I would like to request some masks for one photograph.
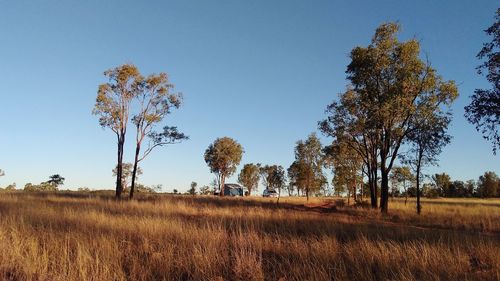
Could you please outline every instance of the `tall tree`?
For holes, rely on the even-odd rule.
[[[241,160],[244,151],[241,145],[233,139],[228,137],[223,137],[221,138],[217,138],[206,150],[204,156],[205,161],[209,167],[211,171],[216,174],[219,185],[220,196],[224,196],[224,186],[226,178],[234,173]]]
[[[303,186],[308,201],[311,192],[320,190],[324,182],[325,177],[323,173],[324,154],[322,145],[315,133],[311,133],[306,140],[299,140],[296,145],[295,150],[295,160],[298,164],[299,170],[300,185]]]
[[[260,173],[262,177],[264,184],[268,190],[278,190],[278,197],[277,202],[278,204],[281,194],[281,189],[285,186],[286,182],[285,171],[283,167],[279,165],[267,165],[260,167]]]
[[[131,163],[123,163],[122,166],[122,186],[124,190],[128,188],[129,186],[130,180],[132,176],[133,164]],[[143,173],[142,169],[139,167],[137,167],[136,175],[142,175]],[[112,171],[112,175],[116,177],[118,169],[117,165]]]
[[[66,179],[58,174],[55,174],[50,176],[48,181],[46,182],[49,184],[57,188],[59,185],[63,185],[65,180]]]
[[[248,195],[252,195],[251,194],[253,190],[257,190],[258,186],[259,178],[259,171],[260,165],[258,164],[248,163],[250,164],[245,164],[238,177],[238,182],[248,189]]]
[[[480,196],[485,198],[494,197],[500,196],[500,182],[498,177],[495,172],[489,171],[491,172],[485,172],[484,175],[483,175],[479,177],[478,186],[478,192]]]
[[[438,160],[437,157],[442,151],[443,147],[447,145],[451,140],[451,136],[447,134],[448,126],[451,120],[451,115],[446,112],[440,112],[438,108],[429,112],[422,110],[414,117],[412,127],[414,128],[408,133],[408,138],[410,145],[410,149],[407,157],[403,157],[413,168],[416,174],[416,210],[419,215],[421,212],[421,194],[420,185],[422,178],[422,168],[426,165],[436,165]]]
[[[471,103],[465,107],[465,116],[469,122],[475,125],[477,131],[481,133],[485,139],[492,142],[493,146],[493,153],[496,154],[497,149],[500,148],[500,134],[498,129],[500,122],[500,7],[496,12],[495,21],[492,26],[485,30],[486,35],[493,37],[492,41],[484,44],[477,56],[478,59],[485,60],[482,64],[477,67],[478,74],[482,75],[486,73],[486,78],[492,85],[492,89],[476,89],[471,97]]]
[[[170,82],[166,73],[150,75],[142,79],[139,84],[138,91],[135,97],[138,103],[138,112],[132,116],[132,121],[136,128],[136,145],[134,163],[134,167],[132,172],[131,187],[129,197],[133,198],[138,163],[148,156],[154,148],[165,145],[177,143],[188,138],[187,136],[177,130],[177,127],[165,126],[161,132],[154,132],[155,126],[163,121],[172,110],[180,107],[182,102],[182,95],[179,93],[172,92],[174,86]],[[149,140],[148,145],[141,156],[142,141],[147,137]]]
[[[124,187],[122,185],[122,170],[124,147],[125,140],[130,111],[130,106],[132,99],[136,97],[140,89],[142,78],[136,66],[129,64],[125,64],[109,70],[105,71],[104,75],[108,78],[108,82],[103,84],[99,85],[95,106],[93,110],[93,114],[99,116],[99,123],[104,128],[110,128],[116,134],[117,140],[117,162],[116,185],[116,198],[120,199]]]
[[[396,36],[401,26],[395,23],[387,23],[378,27],[370,45],[366,47],[355,47],[350,54],[351,62],[347,68],[347,77],[351,86],[344,95],[348,97],[347,116],[342,117],[349,122],[342,122],[355,128],[347,131],[361,132],[369,137],[371,143],[375,145],[372,149],[378,151],[378,162],[381,178],[381,195],[380,206],[383,213],[388,213],[389,181],[389,174],[398,156],[399,150],[412,128],[412,118],[421,111],[432,112],[439,109],[440,104],[449,103],[457,96],[457,89],[453,81],[444,81],[431,66],[429,62],[423,61],[420,57],[420,46],[417,40],[413,39],[401,43]],[[353,140],[359,141],[357,137]]]

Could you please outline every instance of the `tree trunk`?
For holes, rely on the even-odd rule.
[[[372,170],[371,173],[370,171],[371,176],[369,176],[369,183],[370,193],[371,203],[371,207],[375,209],[378,207],[377,196],[378,191],[377,188],[377,183],[376,178],[377,172]]]
[[[388,173],[389,171],[383,167],[381,169],[381,201],[380,205],[381,209],[381,212],[386,214],[388,211],[388,200],[389,196],[388,187]]]
[[[346,195],[348,195],[347,200],[348,198],[347,202],[347,206],[351,205],[350,204],[350,201],[351,191],[349,187],[350,186],[347,186],[347,190],[348,194]]]
[[[421,214],[421,210],[420,193],[420,175],[421,161],[422,153],[421,153],[417,162],[416,173],[416,188],[417,206],[417,214],[419,215]]]
[[[357,188],[356,175],[354,179],[354,183],[353,187],[354,191],[353,195],[354,203],[356,203],[357,199],[357,193],[356,195]]]
[[[119,135],[117,145],[118,145],[117,160],[117,170],[116,189],[115,198],[117,199],[121,199],[121,195],[123,190],[122,181],[122,172],[123,156],[124,138]]]
[[[407,205],[408,197],[408,192],[406,186],[406,182],[404,179],[403,184],[405,192],[405,206]]]
[[[140,143],[137,143],[135,154],[133,172],[132,171],[131,187],[129,197],[129,199],[133,199],[133,196],[135,188],[136,175],[138,166],[138,160],[140,152]]]
[[[224,189],[225,181],[225,176],[223,173],[220,177],[220,184],[219,182],[220,186],[220,197],[224,197],[224,191],[225,187]]]

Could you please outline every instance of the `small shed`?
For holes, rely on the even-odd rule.
[[[244,192],[243,187],[237,184],[233,184],[229,183],[230,184],[224,184],[224,196],[243,196],[244,194]]]

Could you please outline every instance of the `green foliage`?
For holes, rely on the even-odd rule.
[[[59,175],[60,174],[56,174],[51,176],[50,176],[48,181],[47,182],[47,183],[52,185],[56,187],[57,188],[59,186],[64,184],[65,178]]]
[[[206,185],[205,185],[201,187],[200,190],[200,194],[203,195],[209,195],[213,193],[214,192],[212,192],[210,187]]]
[[[429,62],[420,59],[420,44],[414,39],[401,43],[397,38],[397,34],[400,28],[398,24],[388,23],[378,27],[370,45],[366,47],[357,47],[352,50],[350,55],[351,61],[347,68],[347,77],[350,85],[345,93],[341,94],[339,102],[335,101],[327,108],[328,118],[320,123],[320,128],[324,133],[337,139],[349,139],[353,147],[363,159],[367,168],[371,187],[376,187],[376,169],[380,169],[381,177],[381,210],[386,213],[388,209],[388,177],[403,142],[407,140],[409,134],[414,128],[414,119],[418,116],[425,116],[430,113],[441,112],[442,105],[449,105],[458,95],[454,81],[444,81],[431,66]],[[373,206],[373,196],[376,192],[376,188],[371,188]]]
[[[10,184],[3,189],[6,191],[12,191],[16,190],[16,183],[11,183],[13,184]]]
[[[123,188],[128,188],[132,175],[133,168],[133,164],[131,163],[123,163],[122,166],[122,184]],[[142,175],[143,173],[142,169],[139,167],[137,167],[136,176],[136,180],[138,175]],[[116,166],[112,171],[113,176],[116,176],[118,171],[118,166]]]
[[[489,171],[490,172],[485,172],[484,175],[483,175],[479,177],[478,186],[478,195],[481,197],[500,197],[500,181],[495,172]]]
[[[136,66],[131,64],[125,64],[109,70],[105,71],[104,75],[110,80],[106,83],[99,85],[96,101],[92,114],[99,116],[99,124],[104,128],[110,128],[116,134],[118,143],[116,183],[116,197],[120,198],[124,187],[122,185],[122,165],[123,161],[124,145],[129,118],[131,101],[140,94],[141,86],[141,82],[143,78],[140,74]]]
[[[286,181],[285,172],[283,167],[279,165],[266,165],[261,167],[260,168],[260,174],[262,178],[265,187],[269,190],[277,190],[279,195],[281,193],[281,189],[285,187]]]
[[[196,191],[197,183],[193,181],[190,185],[190,190],[189,188],[188,193],[192,195],[196,195]]]
[[[305,140],[300,140],[296,143],[295,152],[295,160],[289,168],[288,173],[291,184],[299,190],[305,191],[307,198],[312,194],[321,190],[326,181],[323,172],[323,167],[325,159],[322,145],[314,132]]]
[[[432,176],[432,180],[433,180],[437,188],[440,192],[441,196],[445,196],[449,194],[449,187],[451,183],[451,178],[448,174],[444,173],[440,173],[442,174],[436,174]]]
[[[476,89],[474,93],[471,97],[471,103],[465,107],[465,116],[469,122],[475,125],[477,131],[481,133],[485,139],[492,142],[493,148],[493,153],[496,154],[497,149],[500,148],[500,134],[498,129],[500,122],[500,7],[496,12],[495,21],[492,26],[485,30],[486,34],[493,37],[492,41],[484,44],[477,56],[478,59],[485,60],[477,69],[479,74],[486,74],[486,78],[492,85],[492,89]]]
[[[33,185],[32,183],[28,183],[25,185],[23,190],[27,192],[53,192],[58,191],[58,190],[57,186],[48,182],[43,182],[37,185]]]
[[[238,182],[242,185],[247,188],[249,196],[250,194],[251,196],[252,191],[257,190],[259,180],[260,164],[256,164],[251,163],[243,165],[243,168],[238,176]]]
[[[363,160],[347,139],[337,139],[330,145],[325,147],[323,151],[324,151],[326,158],[325,162],[326,166],[332,167],[334,172],[334,177],[332,181],[336,195],[339,195],[347,190],[349,194],[356,194],[358,186],[363,184],[362,168]]]
[[[232,175],[235,171],[241,160],[244,151],[241,145],[233,139],[228,137],[223,137],[221,138],[217,138],[206,150],[204,156],[205,161],[209,167],[211,172],[217,174],[217,180],[219,184],[219,191],[224,185],[226,177]],[[223,192],[220,192],[221,196],[223,196]]]

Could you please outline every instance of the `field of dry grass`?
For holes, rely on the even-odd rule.
[[[0,279],[5,280],[437,280],[500,280],[500,200],[425,200],[423,216],[414,215],[414,204],[398,200],[390,201],[390,216],[381,216],[378,212],[354,207],[335,207],[335,200],[313,199],[307,204],[304,199],[282,199],[279,206],[272,200],[257,198],[224,198],[162,195],[144,196],[135,201],[116,202],[109,197],[97,197],[87,193],[45,194],[11,193],[0,193]]]

